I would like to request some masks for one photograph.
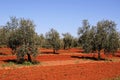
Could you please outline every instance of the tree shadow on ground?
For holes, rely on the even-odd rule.
[[[5,62],[9,63],[10,62],[17,63],[16,59],[10,59],[6,60],[3,60],[3,62]]]
[[[7,55],[7,54],[0,52],[0,55]]]
[[[25,61],[27,61],[27,59],[26,59],[23,61],[19,62],[15,59],[6,59],[8,60],[4,60],[2,61],[7,63],[11,62],[17,64],[21,64]]]
[[[99,60],[98,59],[98,58],[86,56],[70,56],[73,58],[84,59],[93,60],[97,61]],[[106,61],[108,59],[103,58],[102,57],[99,61]]]
[[[120,57],[120,55],[115,55],[115,57]]]
[[[83,51],[72,51],[78,53],[83,53]]]
[[[3,62],[8,63],[13,62],[11,63],[18,64],[23,64],[25,62],[29,62],[27,59],[22,60],[24,61],[19,61],[19,62],[15,59],[10,59],[6,60],[3,60]],[[33,64],[39,64],[40,62],[36,60],[33,60],[33,61],[29,63]]]
[[[57,51],[56,53],[50,52],[41,52],[41,54],[59,54]]]

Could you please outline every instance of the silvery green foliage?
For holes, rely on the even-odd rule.
[[[36,56],[37,52],[37,48],[36,46],[37,42],[35,40],[35,34],[36,36],[35,29],[34,30],[35,26],[33,22],[31,20],[22,18],[20,19],[16,19],[12,18],[15,20],[17,21],[13,21],[11,18],[11,21],[7,23],[9,23],[9,26],[7,26],[9,29],[10,35],[8,39],[8,45],[14,52],[15,54],[16,52],[17,57],[17,61],[19,62],[23,62],[24,60],[24,56],[27,55],[28,57],[28,61],[30,61],[31,63],[32,59],[31,56]],[[17,27],[15,27],[15,24],[17,24]]]
[[[64,49],[72,47],[73,37],[70,33],[66,33],[61,35],[63,35],[63,37]]]
[[[103,20],[98,22],[96,26],[92,26],[92,27],[90,26],[87,20],[83,20],[83,26],[79,28],[78,32],[79,38],[79,42],[82,46],[85,51],[85,52],[89,52],[98,51],[98,59],[100,59],[100,51],[103,50],[104,50],[105,53],[112,53],[110,52],[114,53],[119,47],[119,42],[120,38],[119,34],[116,29],[116,25],[115,22],[107,20]]]
[[[56,49],[57,51],[60,47],[60,38],[59,34],[56,30],[52,28],[51,30],[50,28],[50,31],[46,33],[46,38],[48,43],[52,46],[54,53],[56,53]]]

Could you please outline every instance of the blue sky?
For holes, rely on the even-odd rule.
[[[10,16],[15,16],[18,18],[22,17],[33,20],[36,25],[36,32],[40,34],[41,33],[45,34],[47,32],[52,28],[56,29],[60,34],[63,33],[69,32],[70,33],[74,36],[78,36],[77,35],[78,26],[79,27],[83,25],[81,24],[83,19],[88,19],[91,25],[95,25],[98,21],[105,19],[107,19],[115,21],[117,25],[117,29],[119,29],[120,31],[120,0],[0,0],[0,25],[4,25],[9,19]]]

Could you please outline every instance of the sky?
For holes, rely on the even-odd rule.
[[[82,20],[86,19],[89,21],[90,25],[96,25],[97,22],[102,20],[106,20],[106,19],[115,21],[115,22],[117,25],[117,29],[120,30],[120,0],[0,0],[0,25],[5,25],[8,20],[9,22],[9,20],[11,16],[15,16],[18,18],[24,18],[33,20],[35,25],[36,25],[35,29],[38,34],[44,34],[50,30],[52,28],[53,28],[59,32],[60,34],[68,32],[72,35],[76,37],[77,37],[77,34],[78,28],[82,26]]]

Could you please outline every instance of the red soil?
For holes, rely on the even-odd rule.
[[[40,66],[24,67],[19,68],[5,69],[0,69],[0,80],[19,80],[17,79],[22,80],[103,80],[107,78],[111,78],[113,77],[120,76],[120,62],[118,63],[108,63],[110,62],[106,63],[101,62],[99,63],[85,63],[70,65],[48,66],[43,66],[45,67]]]
[[[0,48],[0,55],[5,55],[12,54],[12,50],[9,48]]]
[[[82,49],[72,48],[70,49],[66,49],[68,50],[61,49],[56,52],[58,53],[80,53],[84,51]],[[12,50],[9,48],[0,48],[0,55],[9,55],[10,54],[11,55],[12,54]],[[39,48],[39,52],[43,54],[50,54],[48,53],[52,54],[53,52],[53,50],[51,49]]]
[[[103,80],[108,78],[112,78],[115,77],[120,76],[120,61],[119,56],[120,57],[118,52],[117,55],[118,57],[116,57],[108,56],[108,58],[116,59],[119,60],[119,61],[115,62],[107,61],[102,61],[84,60],[80,58],[85,57],[92,57],[93,55],[93,54],[82,54],[77,52],[80,52],[79,49],[75,49],[65,50],[66,51],[62,50],[57,51],[61,54],[45,54],[53,51],[51,49],[47,50],[45,49],[41,49],[41,50],[43,54],[39,55],[37,58],[38,61],[41,61],[41,64],[34,66],[27,66],[17,67],[13,66],[12,68],[10,67],[4,67],[0,66],[0,80]],[[5,56],[0,56],[0,63],[2,66],[2,63],[8,63],[5,61],[10,60],[15,60],[16,58],[16,56],[8,55],[3,55]],[[101,54],[102,58],[104,58],[106,57],[103,53],[102,56]],[[94,55],[96,57],[98,55]]]

